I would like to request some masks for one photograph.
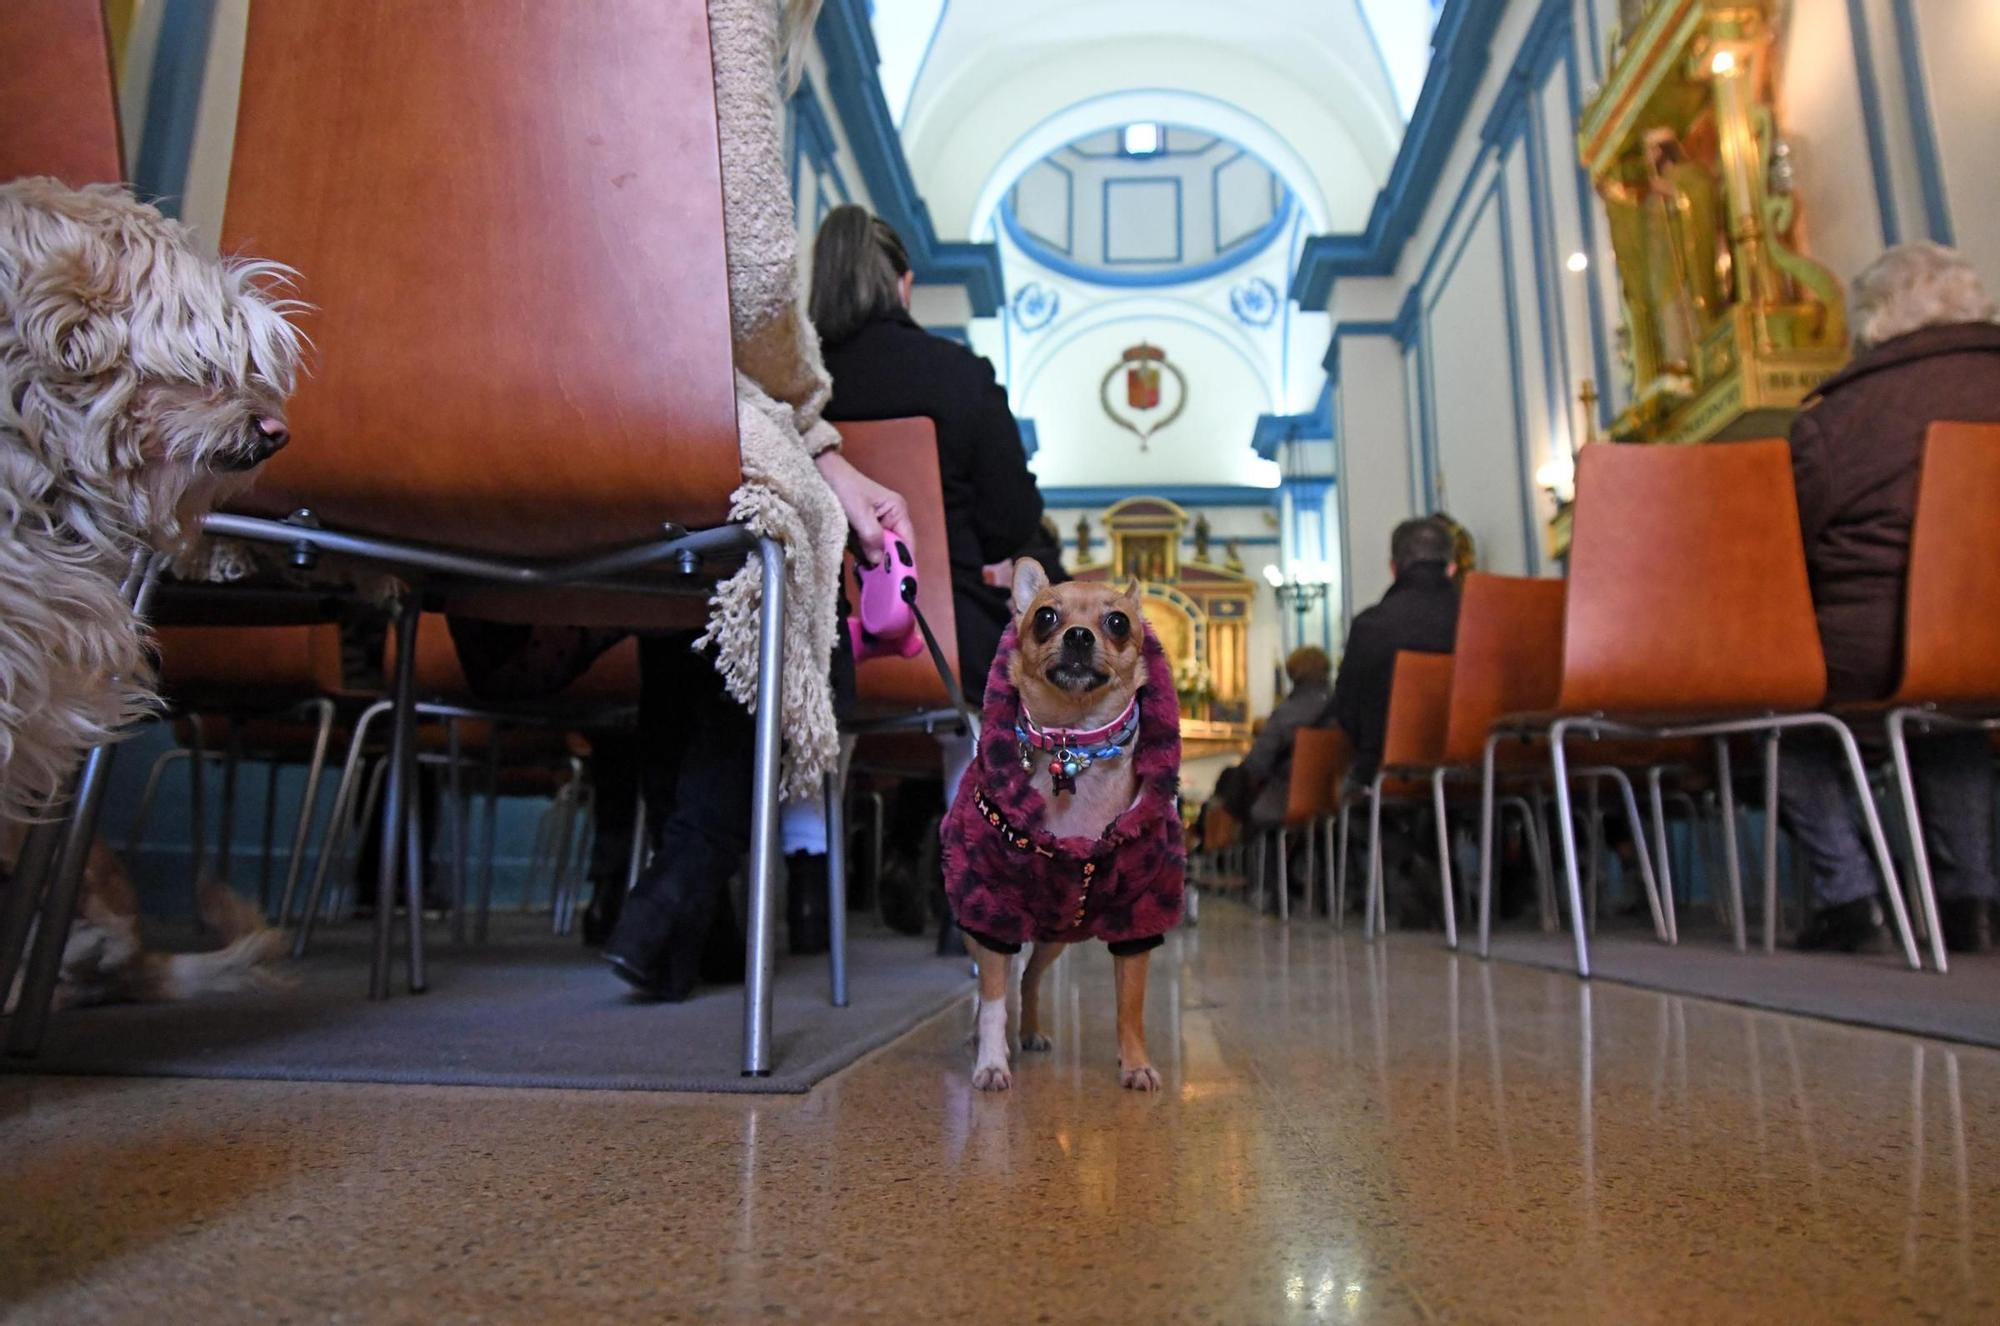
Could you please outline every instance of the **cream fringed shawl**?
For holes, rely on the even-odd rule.
[[[773,0],[708,0],[718,116],[743,483],[733,496],[732,517],[782,544],[786,555],[782,712],[786,754],[780,794],[789,797],[817,795],[839,749],[829,672],[837,622],[835,606],[847,526],[843,511],[811,459],[840,440],[820,415],[831,391],[816,335],[803,312],[798,282],[797,223],[783,162],[778,15]],[[755,558],[717,589],[707,630],[697,647],[714,646],[718,670],[733,698],[755,710],[761,578]]]

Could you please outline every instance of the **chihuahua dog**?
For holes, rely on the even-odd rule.
[[[978,758],[961,783],[942,832],[947,895],[978,962],[980,988],[974,1087],[1002,1091],[1011,1086],[1006,997],[1012,956],[1034,944],[1021,976],[1020,1046],[1026,1052],[1050,1048],[1039,998],[1041,978],[1068,944],[1093,938],[1107,941],[1114,958],[1120,1079],[1130,1090],[1157,1091],[1162,1082],[1145,1049],[1143,1013],[1149,955],[1182,916],[1184,856],[1177,802],[1180,753],[1178,703],[1168,660],[1143,615],[1138,587],[1076,582],[1052,586],[1040,564],[1024,558],[1016,566],[1011,599],[1017,619],[1003,638],[987,686]]]

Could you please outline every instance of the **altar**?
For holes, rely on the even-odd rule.
[[[1193,520],[1183,508],[1164,498],[1139,496],[1121,501],[1102,513],[1110,556],[1100,561],[1086,520],[1079,529],[1073,575],[1077,580],[1121,584],[1138,581],[1146,616],[1172,664],[1180,706],[1183,744],[1189,758],[1243,749],[1249,740],[1250,623],[1257,586],[1227,552],[1221,563],[1213,562],[1205,523]],[[1191,524],[1195,530],[1193,556],[1182,556],[1182,546]]]

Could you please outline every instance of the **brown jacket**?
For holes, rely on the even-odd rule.
[[[1904,590],[1918,474],[1926,431],[1933,420],[2000,422],[2000,324],[1968,323],[1931,327],[1894,338],[1858,355],[1845,369],[1824,383],[1795,421],[1790,438],[1804,545],[1828,672],[1830,702],[1879,698],[1891,693],[1900,680]]]

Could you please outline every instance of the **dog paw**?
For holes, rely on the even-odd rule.
[[[1009,1090],[1011,1086],[1011,1073],[1005,1065],[984,1065],[975,1068],[972,1077],[972,1082],[976,1090],[997,1092]]]
[[[1121,1084],[1125,1089],[1152,1093],[1162,1090],[1162,1081],[1156,1069],[1149,1063],[1129,1067],[1121,1065]]]
[[[1047,1034],[1037,1033],[1024,1033],[1021,1039],[1021,1049],[1025,1052],[1049,1052],[1052,1048],[1052,1040]]]

